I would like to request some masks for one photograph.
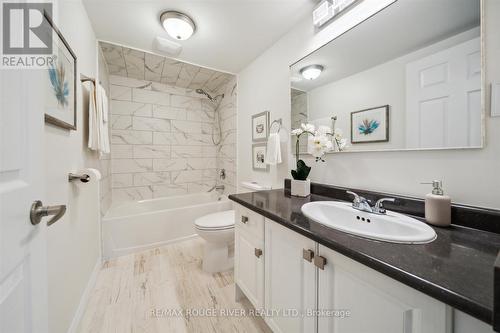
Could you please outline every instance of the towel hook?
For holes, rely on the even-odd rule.
[[[271,122],[270,129],[269,133],[270,132],[271,134],[272,127],[274,124],[278,124],[278,129],[276,133],[279,133],[282,127],[282,118],[278,118],[280,119],[277,119]]]

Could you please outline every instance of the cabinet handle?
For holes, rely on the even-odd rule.
[[[241,216],[241,222],[245,224],[248,222],[248,217],[246,216]]]
[[[312,262],[312,261],[314,257],[314,252],[312,250],[308,249],[303,249],[303,259],[307,260],[308,262]]]
[[[262,249],[255,248],[254,251],[255,256],[258,258],[260,258],[260,256],[261,256],[263,252]]]
[[[327,261],[326,258],[325,258],[321,256],[318,256],[314,257],[314,265],[319,268],[319,269],[324,270],[324,266],[325,266]]]

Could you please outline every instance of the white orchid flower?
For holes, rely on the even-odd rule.
[[[312,124],[301,124],[301,128],[304,130],[302,131],[314,133],[315,131],[315,126]]]
[[[332,133],[332,129],[330,127],[322,125],[323,126],[319,126],[317,130],[317,134],[326,136],[326,135],[330,134],[334,134]]]
[[[333,145],[330,139],[325,135],[315,135],[311,140],[311,152],[310,152],[314,157],[318,158],[322,158],[326,152],[327,152],[333,148]]]
[[[291,134],[297,136],[303,133],[304,131],[300,128],[296,128],[298,129],[293,129],[291,132]]]

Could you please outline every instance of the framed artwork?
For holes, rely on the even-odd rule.
[[[77,101],[76,96],[77,72],[77,59],[75,54],[61,33],[54,24],[51,18],[45,12],[44,17],[47,20],[55,34],[53,38],[53,53],[54,51],[53,63],[48,65],[47,74],[47,90],[46,95],[45,122],[52,124],[65,129],[76,130],[76,117]]]
[[[252,164],[253,170],[258,171],[265,171],[265,172],[269,171],[269,165],[265,162],[266,156],[266,152],[267,146],[264,142],[263,144],[253,144],[252,147]]]
[[[257,142],[263,141],[267,141],[269,133],[269,111],[265,111],[260,113],[259,113],[252,116],[252,141]]]
[[[385,106],[376,107],[358,111],[351,113],[351,141],[353,144],[360,143],[389,142],[389,105],[383,105]]]

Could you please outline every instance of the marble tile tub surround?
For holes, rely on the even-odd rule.
[[[234,78],[234,75],[213,70],[183,62],[174,59],[118,45],[105,42],[99,42],[109,69],[109,74],[150,81],[158,82],[181,88],[185,88],[193,90],[200,88],[210,92],[216,92],[224,89],[228,82]]]
[[[277,189],[278,190],[263,191],[230,195],[230,199],[286,227],[415,289],[439,300],[478,319],[491,325],[493,313],[494,295],[494,275],[493,268],[500,246],[500,234],[466,228],[454,225],[449,228],[434,228],[437,234],[437,239],[429,244],[415,245],[389,243],[371,240],[359,237],[330,228],[306,218],[301,211],[302,205],[308,202],[336,199],[312,193],[308,198],[292,197],[287,190]]]
[[[217,180],[217,159],[220,155],[216,146],[212,143],[211,134],[214,129],[215,104],[193,90],[150,81],[136,79],[120,76],[110,75],[112,176],[113,202],[119,202],[131,200],[138,200],[206,191],[215,185]],[[236,113],[235,108],[227,107],[224,113]],[[230,144],[231,137],[228,137],[225,143]],[[220,88],[226,90],[225,86]]]

